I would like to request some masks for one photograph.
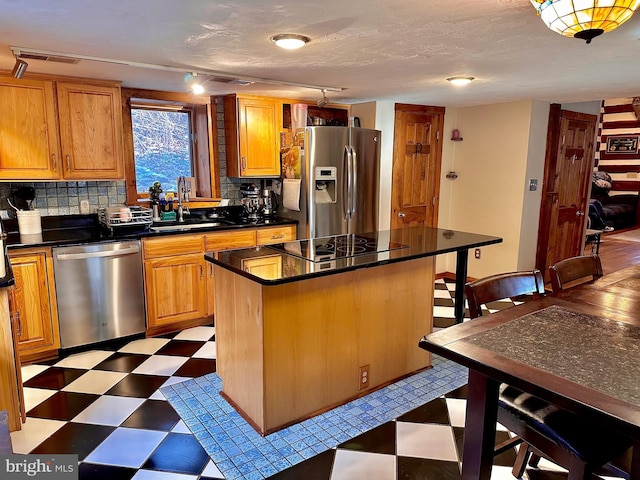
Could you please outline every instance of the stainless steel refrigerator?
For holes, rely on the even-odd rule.
[[[282,207],[280,214],[298,220],[298,238],[317,238],[332,235],[351,233],[360,233],[376,231],[378,224],[378,207],[380,178],[380,149],[381,131],[355,127],[317,126],[305,128],[304,149],[300,156],[299,211]],[[284,186],[291,188],[290,184]]]

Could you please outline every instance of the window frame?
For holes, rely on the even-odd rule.
[[[192,167],[196,182],[196,194],[190,199],[190,203],[219,201],[221,196],[220,189],[220,173],[218,152],[214,145],[217,140],[217,127],[212,114],[212,103],[215,108],[215,103],[210,96],[171,92],[166,92],[151,90],[122,88],[122,100],[126,201],[130,205],[135,205],[148,200],[148,192],[137,192],[133,138],[133,128],[131,112],[132,105],[137,106],[144,105],[150,108],[171,108],[182,107],[191,111],[191,130]]]

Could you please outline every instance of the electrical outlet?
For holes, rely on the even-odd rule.
[[[80,203],[80,213],[83,214],[88,214],[90,210],[89,200],[81,200]]]
[[[365,389],[369,387],[370,371],[370,365],[366,365],[364,366],[359,367],[358,375],[359,381],[359,389]]]
[[[481,250],[480,248],[476,248],[474,254],[474,255],[476,259],[480,259],[481,257]]]

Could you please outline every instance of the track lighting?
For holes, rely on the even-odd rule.
[[[326,96],[326,89],[322,89],[322,92],[323,98],[317,102],[317,106],[319,107],[323,107],[329,103],[329,102]]]
[[[196,95],[202,95],[204,92],[204,88],[200,82],[198,80],[198,75],[195,71],[191,75],[191,79],[189,83],[189,89],[190,87],[192,93]]]
[[[27,69],[28,65],[29,64],[25,61],[16,57],[16,60],[14,66],[12,70],[12,76],[18,79],[21,79],[25,73]]]
[[[25,55],[32,60],[53,61],[65,63],[77,63],[81,61],[101,62],[137,68],[156,70],[184,74],[186,68],[160,65],[117,59],[107,58],[85,55],[50,51],[16,46],[9,46],[16,58]],[[259,77],[241,76],[231,73],[204,69],[200,69],[196,72],[210,80],[241,85],[249,85],[253,83],[263,83],[271,85],[281,85],[286,86],[338,92],[343,91],[345,88],[301,83]],[[19,60],[25,65],[21,68],[23,73],[27,66],[26,62]],[[187,77],[193,77],[197,73],[192,71]],[[18,68],[17,63],[14,72]],[[186,76],[185,82],[189,81]]]

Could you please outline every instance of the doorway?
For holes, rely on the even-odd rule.
[[[565,258],[580,255],[584,242],[585,225],[588,209],[588,190],[594,164],[594,146],[598,116],[562,110],[560,105],[552,104],[550,110],[545,163],[545,167],[536,258],[536,267],[542,271],[548,281],[547,267]]]
[[[440,107],[400,104],[396,104],[395,108],[391,214],[391,228],[401,228],[407,226],[422,226],[437,227],[439,199],[442,148],[442,134],[445,109]]]

